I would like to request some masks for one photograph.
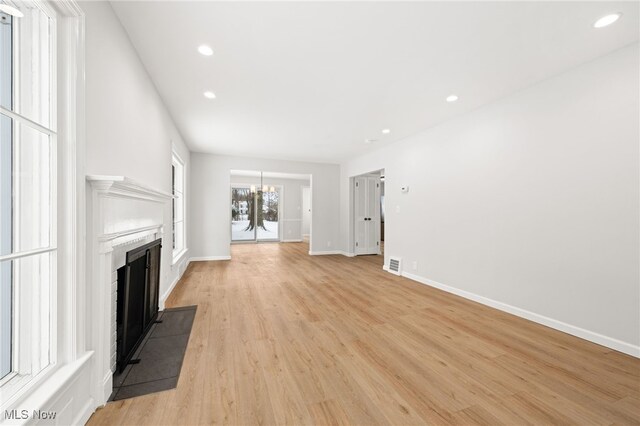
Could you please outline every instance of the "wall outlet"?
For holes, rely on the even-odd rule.
[[[288,234],[291,234],[292,232],[292,231],[290,228],[288,231]]]
[[[400,213],[400,206],[398,205],[396,205],[396,210],[395,208],[396,212],[396,213]]]
[[[327,241],[327,247],[331,247],[331,241]]]
[[[412,264],[412,268],[415,272],[418,268],[418,263],[417,261],[413,261]]]

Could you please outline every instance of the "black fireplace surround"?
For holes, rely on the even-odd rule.
[[[121,373],[127,364],[131,362],[133,355],[157,317],[159,309],[158,305],[161,255],[161,238],[127,252],[125,265],[117,270],[117,308],[116,315],[117,321],[116,370]]]

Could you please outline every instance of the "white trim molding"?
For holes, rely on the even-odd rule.
[[[309,251],[309,255],[342,255],[348,257],[354,257],[357,255],[354,253],[341,250],[333,250],[331,251]]]
[[[196,257],[192,257],[189,259],[189,263],[193,262],[206,261],[224,261],[231,260],[231,256],[227,255],[228,256],[210,256]]]
[[[165,308],[165,303],[168,298],[175,287],[181,279],[184,272],[182,274],[178,274],[174,280],[170,285],[166,291],[160,296],[159,301],[159,310],[164,310]]]
[[[311,251],[310,249],[309,254],[310,255],[340,255],[344,254],[344,252],[339,250],[321,251]]]
[[[87,274],[90,285],[88,301],[92,315],[87,321],[91,331],[90,348],[95,352],[92,376],[91,396],[97,405],[105,405],[112,391],[112,369],[115,357],[115,308],[113,279],[116,260],[122,257],[122,252],[136,244],[142,244],[150,239],[165,238],[165,224],[170,223],[170,202],[172,195],[146,186],[123,176],[100,176],[92,175],[85,178],[91,190],[87,200]],[[170,265],[171,253],[163,249],[162,258],[163,267]],[[161,274],[160,289],[164,288],[166,274]],[[158,304],[164,305],[165,293]]]
[[[84,171],[85,149],[85,15],[75,0],[53,0],[40,3],[48,9],[55,10],[57,17],[56,29],[57,51],[54,61],[58,71],[54,86],[58,95],[57,119],[58,131],[58,206],[60,210],[57,219],[59,238],[58,262],[56,343],[57,363],[31,388],[23,388],[27,392],[6,409],[27,409],[31,412],[36,409],[47,412],[56,412],[55,424],[85,424],[97,405],[91,394],[92,367],[95,361],[94,352],[88,348],[86,324],[90,314],[87,309],[86,280],[84,264],[85,248],[85,175]],[[35,423],[33,419],[15,421],[10,424]]]
[[[588,330],[523,309],[463,290],[403,271],[402,276],[422,284],[430,286],[447,292],[517,316],[557,330],[583,339],[615,350],[635,357],[640,358],[640,347]],[[385,271],[389,268],[385,266]]]
[[[174,266],[182,261],[183,261],[184,258],[188,251],[188,248],[183,248],[180,252],[172,256],[172,266]]]
[[[159,202],[165,202],[174,197],[172,194],[151,188],[125,176],[89,175],[85,178],[90,185],[103,196],[110,196],[117,197],[141,199]]]

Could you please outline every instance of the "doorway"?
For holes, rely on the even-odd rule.
[[[352,177],[353,202],[354,255],[377,255],[382,254],[382,239],[384,232],[382,228],[383,209],[382,198],[383,184],[383,172],[380,171]]]
[[[280,242],[284,243],[303,242],[303,211],[303,188],[309,188],[309,198],[311,198],[311,175],[280,172],[241,170],[230,170],[230,197],[231,205],[229,221],[230,225],[230,239],[232,244],[245,243]],[[309,217],[308,230],[309,237],[305,240],[309,241],[311,237],[311,225]]]
[[[231,227],[231,241],[233,242],[280,241],[280,213],[281,187],[272,185],[265,188],[258,188],[254,185],[242,185],[234,184],[231,189],[232,214]]]

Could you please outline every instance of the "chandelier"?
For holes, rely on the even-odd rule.
[[[261,170],[260,175],[260,185],[263,193],[272,192],[276,192],[274,186],[269,186],[264,184],[263,181],[263,173]],[[255,193],[256,191],[256,185],[251,185],[250,188],[251,193]]]

